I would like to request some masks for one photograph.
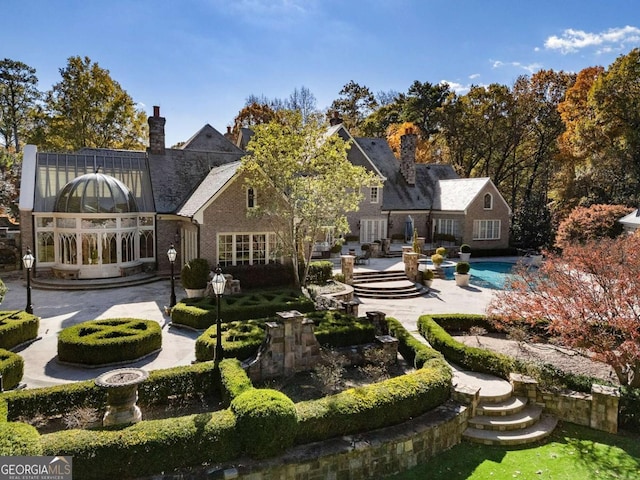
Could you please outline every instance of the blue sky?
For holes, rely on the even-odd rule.
[[[350,79],[375,91],[406,91],[414,80],[434,82],[446,81],[463,94],[470,84],[511,83],[521,74],[531,74],[542,68],[576,72],[588,66],[611,64],[617,57],[640,45],[640,2],[636,0],[436,0],[13,0],[2,6],[3,20],[0,30],[0,58],[16,59],[36,68],[40,90],[47,90],[60,79],[59,69],[65,67],[69,56],[87,56],[107,70],[145,111],[151,114],[153,105],[159,105],[166,122],[167,145],[186,140],[207,122],[224,133],[250,94],[286,98],[296,87],[307,86],[316,97],[319,109],[327,108]]]

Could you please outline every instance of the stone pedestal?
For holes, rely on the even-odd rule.
[[[96,385],[107,389],[107,409],[103,419],[103,426],[137,423],[142,420],[142,412],[136,404],[138,396],[138,384],[142,382],[148,378],[148,372],[137,368],[125,368],[107,372],[99,376],[95,381]]]
[[[398,347],[399,343],[398,339],[389,335],[376,336],[377,343],[382,347],[384,362],[387,364],[393,364],[397,363]]]
[[[405,273],[410,281],[416,282],[418,277],[418,262],[419,254],[412,251],[403,254],[405,267]]]
[[[413,247],[411,246],[402,246],[402,260],[405,264],[406,263],[405,256],[408,253],[412,253],[413,251]]]
[[[353,272],[354,268],[355,256],[353,255],[341,255],[341,269],[344,276],[345,280],[344,280],[347,285],[353,285]]]
[[[370,311],[366,312],[366,316],[370,323],[372,323],[374,327],[376,336],[387,335],[389,334],[388,326],[386,322],[386,313],[379,311]]]
[[[371,256],[372,258],[376,258],[380,257],[380,245],[381,244],[373,242],[375,243],[371,243],[369,247],[370,248]]]
[[[618,427],[618,418],[619,390],[615,387],[593,384],[591,392],[592,396],[591,419],[591,428],[604,431],[611,433],[617,433]]]

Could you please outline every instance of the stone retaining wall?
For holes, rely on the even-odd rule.
[[[405,471],[425,462],[430,458],[460,443],[462,434],[467,425],[468,417],[468,409],[455,402],[451,401],[417,418],[403,424],[353,436],[343,437],[293,448],[280,457],[260,462],[247,459],[240,460],[237,466],[230,466],[207,472],[213,477],[243,480],[265,480],[302,478],[309,480],[345,479],[356,480],[372,479]]]
[[[510,380],[515,395],[526,397],[530,403],[542,406],[545,411],[565,421],[612,433],[617,433],[618,427],[618,415],[619,393],[617,388],[593,384],[591,394],[571,391],[563,393],[542,391],[534,379],[524,375],[511,373]]]

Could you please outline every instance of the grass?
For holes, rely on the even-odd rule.
[[[425,463],[406,472],[389,478],[396,480],[459,480],[463,479],[482,480],[529,479],[552,480],[588,480],[595,479],[636,480],[640,478],[640,436],[622,433],[613,435],[568,423],[560,423],[554,432],[545,443],[516,449],[505,447],[486,446],[464,442]]]

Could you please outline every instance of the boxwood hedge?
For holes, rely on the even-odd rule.
[[[135,360],[160,349],[162,342],[162,334],[160,325],[155,321],[130,318],[107,319],[88,321],[66,328],[58,336],[58,357],[60,361],[90,365],[102,365]]]
[[[37,338],[39,326],[39,318],[33,314],[29,314],[23,311],[0,311],[0,348],[7,349],[11,349],[16,346],[31,340]]]
[[[21,356],[15,353],[0,348],[0,374],[2,377],[3,389],[8,390],[15,388],[21,382],[24,372],[24,362]]]
[[[314,311],[314,302],[303,295],[300,291],[292,290],[275,290],[222,297],[220,306],[221,320],[224,322],[274,317],[278,311],[297,310],[303,313]],[[174,324],[187,326],[199,330],[203,330],[215,324],[217,317],[217,298],[192,299],[184,299],[174,306],[171,312],[171,319]]]

